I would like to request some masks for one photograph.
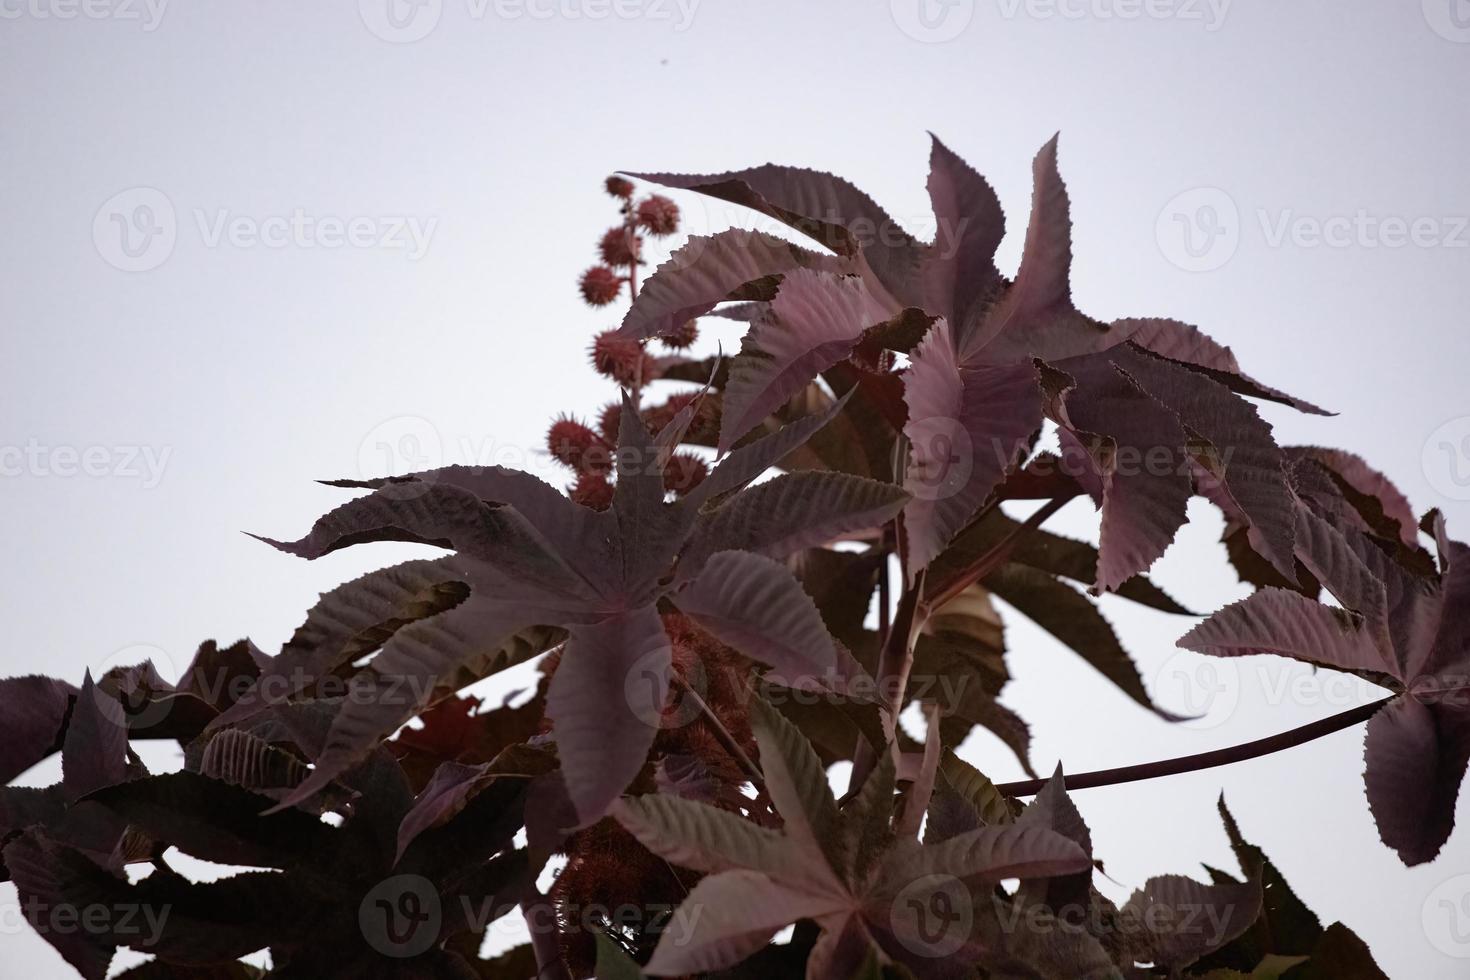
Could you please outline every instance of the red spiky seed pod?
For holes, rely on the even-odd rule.
[[[627,199],[631,198],[635,186],[628,180],[622,177],[614,175],[608,177],[605,182],[605,188],[608,194],[616,198]]]
[[[642,237],[627,228],[620,226],[609,229],[600,240],[599,249],[601,257],[607,265],[617,267],[631,267],[638,262],[641,252]]]
[[[684,322],[681,326],[670,332],[660,336],[659,341],[670,350],[685,350],[694,344],[698,338],[698,329],[697,322],[692,319]]]
[[[560,462],[580,472],[606,473],[610,470],[611,452],[600,436],[584,423],[572,417],[563,415],[553,423],[548,432],[547,443],[550,454]]]
[[[680,452],[670,457],[664,471],[664,480],[665,488],[680,495],[686,494],[704,480],[707,475],[707,466],[703,459],[692,454]]]
[[[606,265],[598,265],[590,268],[584,272],[579,282],[580,291],[585,301],[592,306],[604,306],[617,299],[621,291],[624,279]]]
[[[693,392],[684,392],[670,396],[663,404],[650,407],[644,411],[643,416],[650,431],[655,434],[660,431],[674,419],[676,415],[695,400],[698,395]],[[702,433],[711,418],[711,413],[708,408],[708,401],[702,401],[696,410],[689,426],[688,436],[692,438]]]
[[[575,484],[570,488],[569,496],[576,503],[597,511],[605,511],[611,506],[614,490],[612,483],[603,475],[599,473],[584,472],[579,474]]]
[[[603,407],[600,414],[598,427],[603,439],[614,446],[618,444],[622,405],[616,402],[612,402]]]
[[[679,222],[679,208],[673,201],[660,195],[652,195],[638,203],[636,210],[636,216],[638,224],[656,237],[664,237],[677,230]]]
[[[614,329],[605,331],[597,335],[590,349],[590,356],[593,365],[598,372],[624,385],[632,384],[637,379],[640,367],[648,360],[638,340],[622,336]],[[645,373],[643,380],[649,380]]]

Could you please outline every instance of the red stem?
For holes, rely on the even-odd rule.
[[[1099,787],[1196,771],[1230,764],[1266,755],[1302,744],[1366,721],[1395,697],[1391,696],[1375,702],[1357,707],[1285,732],[1222,749],[1166,760],[1092,772],[1064,775],[1065,787],[1069,790]],[[1007,796],[1032,796],[1039,792],[1049,781],[1038,779],[999,784],[995,787]]]

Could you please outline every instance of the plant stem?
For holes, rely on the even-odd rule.
[[[722,721],[704,699],[688,682],[685,678],[675,674],[673,680],[675,686],[698,707],[711,727],[717,739],[725,750],[737,763],[758,789],[764,788],[764,777],[760,769],[749,757]]]
[[[924,585],[924,574],[921,570],[916,581],[901,596],[893,621],[880,651],[876,675],[877,686],[886,734],[891,742],[897,730],[897,718],[902,708],[904,695],[912,667],[915,637],[922,623],[919,613]],[[876,764],[878,756],[872,745],[860,735],[854,749],[853,767],[849,784],[849,794],[861,787]]]
[[[936,592],[924,601],[925,614],[938,609],[1003,564],[1025,536],[1036,529],[1065,505],[1072,497],[1056,497],[1046,503],[1023,522],[1015,527],[1001,540],[962,571],[940,586]],[[989,511],[982,511],[982,516]]]
[[[1071,790],[1106,786],[1201,770],[1230,764],[1270,754],[1299,745],[1347,728],[1367,720],[1397,696],[1391,696],[1281,733],[1222,749],[1171,759],[1093,772],[1064,775],[1066,789]],[[1007,796],[1034,796],[1045,786],[1048,780],[1037,779],[1000,784],[996,788]]]
[[[561,955],[555,912],[548,897],[532,886],[529,894],[522,904],[522,913],[527,925],[536,961],[538,980],[570,980],[570,973]]]
[[[880,547],[880,563],[878,571],[878,633],[880,649],[886,642],[891,628],[891,605],[889,559],[892,537],[892,523],[883,529]]]

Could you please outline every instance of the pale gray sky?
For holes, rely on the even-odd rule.
[[[1028,201],[1030,156],[1056,130],[1075,208],[1078,304],[1096,316],[1167,315],[1194,322],[1234,348],[1253,375],[1342,413],[1328,420],[1267,409],[1282,442],[1319,442],[1359,451],[1398,481],[1418,509],[1443,507],[1457,536],[1470,536],[1470,403],[1466,391],[1470,186],[1465,167],[1470,8],[1463,0],[1387,4],[1317,0],[833,0],[376,0],[230,5],[134,0],[0,0],[0,266],[0,534],[8,558],[0,583],[9,635],[0,675],[40,669],[69,678],[145,647],[181,665],[205,637],[280,645],[319,591],[407,552],[387,545],[306,563],[270,551],[241,530],[293,537],[342,496],[310,481],[423,462],[513,461],[551,473],[536,455],[547,420],[560,411],[593,412],[609,392],[583,359],[588,337],[613,319],[582,307],[573,284],[612,214],[600,180],[615,168],[712,172],[774,160],[835,171],[851,178],[917,231],[925,231],[927,128],[992,179],[1018,233]],[[1407,871],[1378,840],[1363,798],[1361,727],[1277,756],[1225,769],[1076,795],[1119,893],[1160,872],[1198,872],[1201,859],[1233,867],[1213,806],[1218,792],[1324,921],[1343,920],[1367,939],[1391,977],[1449,980],[1470,968],[1470,828],[1461,827],[1434,864]],[[1038,766],[1084,770],[1203,750],[1283,730],[1372,696],[1264,659],[1217,667],[1208,724],[1173,730],[1148,716],[1024,622],[1013,619],[1010,702],[1034,725]],[[1190,624],[1106,602],[1160,699],[1175,706],[1212,676],[1171,644]],[[1190,605],[1209,610],[1241,595],[1216,543],[1218,520],[1205,507],[1156,572]],[[2,976],[65,976],[61,960],[17,922],[6,885]],[[1019,773],[997,744],[977,738],[967,754],[999,780]],[[737,216],[684,195],[689,231],[722,227]],[[1074,504],[1057,526],[1084,531],[1094,520]],[[1018,235],[1001,254],[1014,267]]]

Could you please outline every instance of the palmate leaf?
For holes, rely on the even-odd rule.
[[[195,857],[222,865],[287,868],[321,859],[333,850],[336,831],[313,816],[294,809],[262,817],[272,801],[239,787],[192,772],[178,772],[157,775],[102,789],[87,797],[121,816],[132,826]]]
[[[95,905],[111,908],[122,885],[76,851],[56,844],[40,833],[26,832],[3,847],[4,862],[16,886],[20,907],[37,918],[30,919],[31,924],[85,980],[101,980],[106,977],[117,946],[110,938],[93,930],[52,928],[47,918],[51,910],[65,908],[80,909]]]
[[[400,628],[452,608],[466,598],[470,591],[449,559],[409,561],[372,572],[323,593],[277,656],[267,659],[257,680],[211,726],[219,729],[260,712],[269,705],[298,696],[323,679],[333,677],[341,668],[374,652]]]
[[[778,712],[756,701],[752,718],[769,792],[786,824],[780,835],[734,831],[729,814],[716,819],[713,808],[670,797],[624,801],[615,815],[652,851],[672,862],[693,859],[708,868],[730,864],[707,878],[682,903],[646,971],[655,976],[725,969],[761,949],[775,932],[799,919],[815,919],[823,931],[806,964],[810,980],[842,975],[861,964],[876,947],[881,959],[896,958],[921,977],[950,975],[958,961],[916,956],[915,936],[896,931],[895,906],[912,900],[922,907],[938,892],[1014,877],[1028,878],[1082,872],[1090,866],[1078,845],[1043,827],[979,827],[930,848],[893,830],[893,755],[884,755],[846,813],[838,811],[820,763],[808,742]]]
[[[707,237],[695,236],[681,247],[646,280],[619,328],[623,335],[640,339],[662,335],[679,328],[690,319],[710,312],[718,304],[729,299],[758,298],[741,294],[757,284],[762,285],[800,268],[835,272],[841,268],[839,261],[760,232],[732,228]]]
[[[1231,450],[1230,458],[1221,460],[1223,488],[1257,534],[1262,553],[1285,575],[1291,575],[1295,524],[1295,502],[1286,477],[1286,459],[1271,437],[1271,428],[1248,402],[1233,397],[1218,383],[1170,362],[1141,353],[1130,344],[1110,351],[1110,362],[1177,416],[1193,432],[1215,447]]]
[[[740,551],[721,551],[710,558],[693,581],[670,597],[677,607],[717,639],[770,666],[784,676],[794,678],[827,678],[837,671],[834,642],[812,600],[785,565],[758,554]]]
[[[1239,881],[1221,874],[1212,884],[1205,884],[1181,875],[1165,875],[1152,878],[1130,898],[1121,910],[1124,916],[1144,924],[1145,957],[1157,965],[1173,972],[1191,964],[1243,933],[1261,915],[1262,899],[1259,871],[1255,871],[1247,881]]]
[[[122,707],[116,699],[98,691],[88,670],[68,723],[62,750],[63,790],[68,798],[74,801],[96,790],[123,782],[127,777],[128,728]]]
[[[909,497],[903,490],[890,484],[832,472],[811,472],[784,475],[753,486],[700,517],[680,565],[680,575],[693,575],[714,552],[730,550],[748,551],[781,560],[803,549],[829,543],[851,533],[879,528],[901,511]]]
[[[1205,451],[1240,463],[1224,473],[1248,518],[1264,522],[1268,553],[1291,578],[1292,497],[1280,455],[1266,428],[1236,393],[1282,400],[1311,409],[1240,374],[1232,354],[1192,328],[1169,321],[1126,320],[1107,326],[1078,312],[1070,294],[1070,217],[1066,187],[1057,173],[1055,139],[1035,157],[1033,204],[1016,281],[981,287],[963,323],[931,331],[905,378],[910,450],[909,477],[915,498],[906,512],[912,572],[934,560],[994,492],[1001,480],[1027,455],[1044,412],[1062,427],[1063,446],[1086,449],[1081,470],[1071,474],[1094,492],[1103,508],[1103,538],[1096,587],[1112,590],[1147,568],[1169,543],[1184,519],[1184,504],[1193,491],[1186,451]],[[978,250],[993,247],[1001,218],[985,183],[967,171],[968,196],[944,198],[945,218],[955,223],[964,198],[975,225],[986,230],[970,239],[966,261],[981,284],[995,282]],[[936,146],[934,161],[951,178],[959,165]],[[1153,457],[1159,472],[1140,470],[1139,462]],[[932,273],[944,282],[950,270],[940,267]]]
[[[1266,589],[1217,613],[1178,641],[1183,648],[1221,656],[1276,653],[1358,674],[1402,693],[1368,722],[1365,779],[1369,804],[1382,838],[1408,866],[1432,860],[1453,830],[1456,796],[1470,758],[1470,681],[1470,548],[1446,538],[1441,521],[1436,528],[1444,570],[1427,576],[1404,567],[1354,528],[1337,528],[1310,511],[1304,511],[1304,526],[1317,532],[1299,538],[1299,544],[1318,550],[1307,562],[1348,610],[1325,607],[1288,591]]]
[[[581,816],[600,815],[641,769],[658,729],[672,671],[672,648],[656,610],[650,605],[594,625],[572,628],[565,653],[552,680],[547,699],[547,714],[553,721],[562,769],[571,798]]]
[[[475,679],[465,665],[478,663],[532,626],[565,628],[568,638],[546,699],[568,792],[583,824],[598,819],[644,764],[657,727],[669,679],[670,651],[655,604],[670,590],[694,582],[702,565],[716,552],[739,547],[779,559],[801,548],[882,524],[901,508],[905,496],[896,488],[840,474],[819,474],[817,483],[788,484],[785,477],[739,493],[739,488],[795,448],[833,412],[736,449],[716,472],[722,499],[695,494],[673,503],[665,502],[662,471],[669,447],[655,441],[625,401],[617,458],[618,478],[611,509],[600,513],[577,505],[529,476],[493,468],[454,467],[388,483],[327,515],[301,541],[277,546],[304,557],[314,557],[363,540],[404,540],[440,544],[459,553],[433,567],[458,573],[471,592],[457,604],[392,631],[373,660],[355,673],[311,775],[280,804],[296,805],[323,789],[381,739],[427,707],[429,697]],[[751,656],[777,658],[789,669],[792,651],[771,624],[748,618],[741,634]],[[824,669],[833,646],[829,638],[802,654]],[[815,642],[814,623],[808,618],[806,638]],[[375,638],[384,631],[380,623],[367,626]],[[678,581],[667,573],[678,558]]]
[[[739,353],[731,362],[728,382],[724,385],[719,450],[724,452],[820,374],[847,356],[866,331],[890,318],[890,308],[872,296],[860,278],[798,269],[785,277],[765,313],[751,325]]]
[[[1109,590],[1148,568],[1165,551],[1186,519],[1186,508],[1193,489],[1184,453],[1188,437],[1179,419],[1103,359],[1079,359],[1058,364],[1076,383],[1065,395],[1065,424],[1086,448],[1103,490],[1097,589]]]
[[[1029,452],[1030,444],[1042,423],[1042,394],[1036,369],[1029,361],[997,365],[969,364],[959,359],[950,325],[944,320],[935,325],[916,352],[905,382],[905,398],[910,418],[903,431],[911,446],[904,484],[913,496],[904,513],[911,577],[937,557],[991,495],[1008,471]]]
[[[926,591],[937,594],[961,573],[1004,542],[1012,544],[1007,563],[1025,566],[1075,583],[1091,585],[1097,578],[1098,550],[1090,544],[1039,528],[1017,536],[1018,522],[997,509],[970,524],[929,568],[926,578]],[[1118,596],[1159,611],[1182,615],[1196,615],[1146,577],[1140,575],[1125,581],[1114,592]]]
[[[1132,659],[1126,651],[1113,628],[1091,599],[1040,570],[1018,564],[1009,564],[998,569],[984,580],[985,587],[1057,638],[1083,658],[1137,703],[1168,720],[1179,720],[1180,716],[1154,704]]]
[[[982,312],[982,305],[1003,283],[993,257],[1004,234],[1004,214],[993,188],[977,173],[933,135],[927,186],[936,224],[936,236],[924,263],[925,308],[944,318],[963,334],[971,319]]]
[[[77,691],[73,685],[47,677],[30,676],[0,679],[0,783],[7,783],[60,748],[64,722]]]
[[[1195,326],[1172,320],[1157,318],[1115,320],[1111,325],[1112,329],[1135,345],[1162,358],[1183,364],[1226,386],[1236,393],[1288,405],[1307,414],[1329,415],[1333,413],[1256,381],[1244,373],[1231,349],[1211,339]]]
[[[923,247],[909,236],[878,204],[847,181],[819,171],[768,164],[746,170],[706,175],[684,175],[664,173],[630,173],[635,177],[673,188],[691,190],[758,211],[804,233],[840,256],[858,257],[871,272],[874,281],[890,294],[896,306],[915,305],[921,292],[919,266]]]

